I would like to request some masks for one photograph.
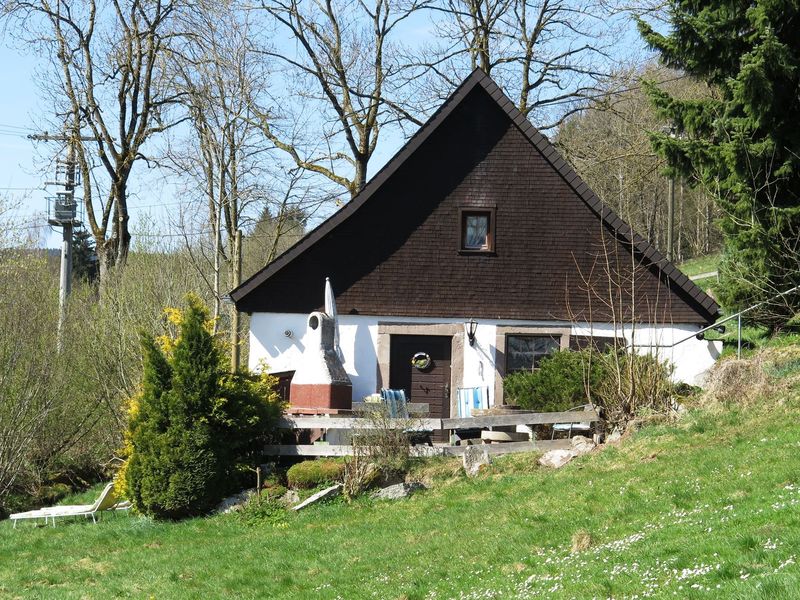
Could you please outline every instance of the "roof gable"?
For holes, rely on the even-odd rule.
[[[548,199],[550,212],[559,211],[576,196],[584,206],[618,241],[617,252],[625,246],[659,281],[663,280],[689,309],[681,311],[683,322],[712,322],[719,312],[716,303],[601,202],[548,141],[514,106],[493,81],[482,71],[476,69],[427,122],[353,200],[267,266],[234,290],[231,295],[239,308],[248,312],[262,310],[259,291],[276,284],[287,285],[292,270],[317,278],[321,274],[312,272],[326,259],[313,254],[329,255],[338,236],[342,245],[357,222],[367,223],[364,227],[387,227],[381,243],[373,246],[376,266],[399,252],[428,212],[436,210],[440,199],[448,195],[466,176],[467,162],[483,176],[488,176],[486,171],[522,170],[501,174],[504,179],[523,178],[533,172],[558,196]],[[404,198],[397,180],[414,175],[422,162],[418,154],[430,153],[431,148],[438,148],[439,154],[433,153],[434,160],[446,151],[449,161],[458,165],[440,169],[437,178],[429,174],[428,186],[439,186],[438,194],[425,194],[426,207],[410,207],[420,196],[420,189]],[[340,286],[348,287],[364,276],[363,272],[339,278],[332,272],[338,267],[333,257],[325,273],[331,275],[339,297]],[[460,191],[459,202],[472,203],[477,187]],[[491,316],[524,318],[497,306]],[[523,205],[514,208],[520,212],[529,212],[535,199],[522,198]],[[586,215],[570,205],[570,219],[586,221]],[[408,202],[409,210],[393,213],[392,202]],[[470,152],[492,152],[497,155],[490,164],[483,155],[471,157]],[[531,196],[532,182],[527,188],[515,191],[516,195]],[[427,302],[424,296],[411,298],[406,294],[404,302]],[[493,184],[498,190],[506,184],[502,177]],[[472,312],[476,316],[490,316],[477,314],[481,307],[474,306]],[[305,306],[291,312],[303,312],[311,307]],[[348,246],[350,252],[358,252],[357,246]],[[397,238],[394,242],[384,239],[393,235]],[[566,280],[551,285],[566,286]],[[425,262],[418,254],[413,260]],[[530,274],[541,279],[544,273]],[[384,309],[378,314],[394,314]],[[565,316],[549,314],[555,319]],[[568,267],[562,259],[562,270]],[[470,171],[473,182],[477,176]]]

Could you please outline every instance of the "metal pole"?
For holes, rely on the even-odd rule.
[[[76,153],[74,136],[68,143],[66,176],[67,176],[65,188],[71,195],[72,203],[76,206],[75,196],[76,166],[75,154]],[[74,222],[70,221],[64,225],[64,238],[67,242],[67,270],[66,293],[67,298],[71,293],[72,272],[73,264],[73,230]]]
[[[737,335],[738,339],[737,344],[737,359],[741,359],[742,337],[742,315],[743,314],[739,313],[737,323]]]
[[[240,366],[240,347],[239,324],[239,314],[235,304],[232,306],[231,329],[231,369],[234,373],[238,371]],[[242,243],[241,230],[237,230],[235,236],[234,245],[233,262],[234,288],[239,287],[241,280],[242,258]]]
[[[57,335],[57,343],[59,351],[63,348],[63,331],[66,318],[66,312],[67,298],[70,292],[71,266],[71,253],[72,225],[64,224],[62,232],[62,241],[59,290],[59,315]]]
[[[57,333],[57,344],[59,352],[63,347],[63,333],[66,316],[68,298],[71,292],[72,268],[72,257],[73,231],[74,221],[62,221],[62,245],[59,290],[59,317]],[[67,148],[65,191],[72,193],[72,202],[74,202],[75,176],[75,154],[74,141],[69,139]]]
[[[674,177],[670,177],[668,184],[668,192],[667,241],[667,257],[670,261],[674,260],[673,248],[674,232],[675,185]]]

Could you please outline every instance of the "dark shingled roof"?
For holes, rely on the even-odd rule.
[[[490,77],[480,69],[476,69],[451,95],[431,117],[410,139],[406,144],[364,187],[350,202],[269,264],[244,282],[229,294],[238,306],[249,294],[359,210],[373,195],[436,130],[476,86],[481,86],[505,113],[522,133],[593,212],[624,240],[649,261],[656,265],[661,272],[696,303],[696,310],[704,322],[712,323],[718,318],[720,309],[716,302],[692,281],[645,239],[632,230],[619,216],[606,206],[563,158],[545,136],[532,125]]]

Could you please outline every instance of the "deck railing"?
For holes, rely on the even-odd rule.
[[[506,426],[581,423],[597,422],[601,419],[595,410],[560,412],[537,412],[515,411],[505,414],[492,414],[461,418],[431,418],[425,417],[395,418],[382,418],[379,422],[365,417],[339,414],[312,416],[285,415],[279,422],[279,428],[287,430],[316,430],[355,431],[369,429],[398,428],[419,431],[474,429]],[[353,447],[348,444],[292,444],[270,445],[265,448],[265,454],[272,456],[344,456],[353,454]],[[491,454],[499,454],[570,447],[570,440],[534,440],[525,442],[509,442],[486,444],[482,446]],[[441,445],[427,446],[417,445],[410,448],[411,456],[454,455],[463,454],[467,446],[455,446]]]

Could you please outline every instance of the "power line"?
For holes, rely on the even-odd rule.
[[[165,238],[188,237],[194,237],[213,234],[213,230],[203,230],[198,231],[179,233],[165,233],[161,234],[157,233],[143,233],[131,232],[131,238],[141,237],[146,238]],[[268,239],[273,239],[275,235],[267,234],[263,234],[255,235],[252,234],[244,236],[245,240]]]
[[[29,224],[27,225],[16,225],[6,226],[0,227],[0,231],[18,231],[34,229],[39,229],[44,228],[49,226],[42,224]]]
[[[3,123],[0,123],[0,128],[5,129],[16,129],[29,132],[34,130],[34,129],[30,127],[26,127],[15,125]]]
[[[165,238],[186,237],[190,237],[213,234],[213,231],[207,230],[209,231],[203,231],[179,233],[143,233],[131,232],[131,238],[139,237],[150,238]]]

